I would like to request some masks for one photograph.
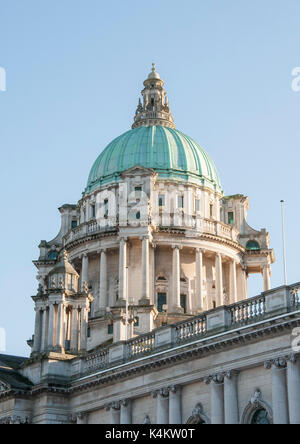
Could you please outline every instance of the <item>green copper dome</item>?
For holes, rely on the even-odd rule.
[[[120,173],[138,165],[146,168],[150,168],[156,171],[160,179],[165,179],[177,181],[193,183],[207,187],[213,190],[221,192],[221,187],[217,171],[212,161],[203,149],[193,139],[177,130],[172,128],[161,126],[140,126],[129,131],[118,137],[109,144],[98,157],[91,170],[85,192],[89,192],[100,186],[121,180]]]

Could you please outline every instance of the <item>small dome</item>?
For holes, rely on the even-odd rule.
[[[89,192],[98,187],[116,181],[121,181],[120,173],[138,165],[147,168],[152,169],[157,172],[160,179],[171,180],[193,183],[207,187],[215,191],[222,193],[221,186],[217,171],[212,161],[207,154],[198,143],[188,136],[175,129],[161,126],[142,126],[131,130],[123,134],[111,142],[98,157],[91,170],[85,192]]]
[[[152,70],[150,74],[148,76],[149,81],[151,79],[159,79],[160,81],[160,75],[156,72],[156,68],[154,62],[152,65]]]

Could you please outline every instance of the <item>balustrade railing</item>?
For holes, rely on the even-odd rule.
[[[265,315],[266,310],[265,303],[265,296],[260,296],[239,302],[228,307],[228,309],[231,315],[231,325],[240,324],[246,324],[253,321],[257,320]]]
[[[109,364],[109,349],[107,348],[87,356],[84,360],[83,369],[83,373],[87,374],[99,370],[106,368]]]
[[[127,348],[126,353],[127,359],[131,359],[139,356],[147,354],[152,352],[155,347],[155,334],[156,333],[152,332],[151,333],[144,335],[139,336],[127,342],[126,347]]]
[[[295,283],[292,287],[291,285],[290,296],[290,303],[292,307],[296,307],[300,306],[300,283],[296,284]]]
[[[253,325],[258,322],[275,316],[267,302],[267,298],[281,298],[282,308],[287,313],[300,310],[300,283],[291,286],[281,287],[253,298],[248,299],[221,308],[227,313],[226,320],[220,332],[225,331],[229,331],[240,326]],[[208,338],[210,333],[214,334],[216,333],[209,324],[209,317],[215,316],[213,309],[208,312],[205,312],[198,316],[176,324],[166,326],[165,328],[174,332],[170,336],[169,350],[181,344],[187,344],[198,339],[204,338]],[[160,346],[158,341],[163,329],[158,330],[138,336],[123,343],[124,351],[123,358],[124,362],[129,362],[142,357],[151,356]],[[116,345],[114,344],[84,358],[83,369],[83,374],[90,374],[99,370],[108,368],[116,364],[110,360],[110,349]],[[220,307],[216,309],[220,312]]]
[[[202,336],[206,334],[206,315],[201,315],[201,316],[175,325],[175,343],[179,343]]]

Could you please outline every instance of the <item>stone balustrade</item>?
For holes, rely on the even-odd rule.
[[[233,330],[242,326],[249,326],[263,320],[267,320],[277,316],[280,313],[287,313],[297,311],[300,307],[300,284],[295,284],[291,286],[285,286],[265,292],[261,295],[228,306],[224,306],[202,313],[201,315],[173,325],[168,325],[157,329],[147,334],[141,335],[129,340],[114,344],[109,347],[92,354],[85,358],[82,372],[85,374],[112,367],[116,365],[145,357],[161,350],[171,349],[178,346],[199,340],[208,338],[216,334]]]
[[[104,233],[108,231],[111,231],[117,228],[109,224],[101,226],[96,220],[91,220],[91,221],[84,223],[69,231],[64,237],[64,246],[65,246],[72,242],[90,235]],[[223,223],[222,222],[209,219],[201,219],[200,230],[205,234],[209,234],[225,238],[232,241],[237,242],[238,231],[233,227]],[[170,215],[168,224],[172,229],[172,227],[184,229],[188,229],[195,228],[197,224],[196,216],[191,216],[189,224],[185,225],[184,217],[182,217],[182,226],[178,227],[175,221],[174,215]],[[162,228],[166,228],[163,223],[163,216],[160,216],[160,225]]]

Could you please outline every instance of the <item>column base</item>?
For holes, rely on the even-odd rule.
[[[170,310],[168,310],[168,314],[184,314],[184,310],[183,308],[178,306],[174,306],[173,308],[172,306]]]

